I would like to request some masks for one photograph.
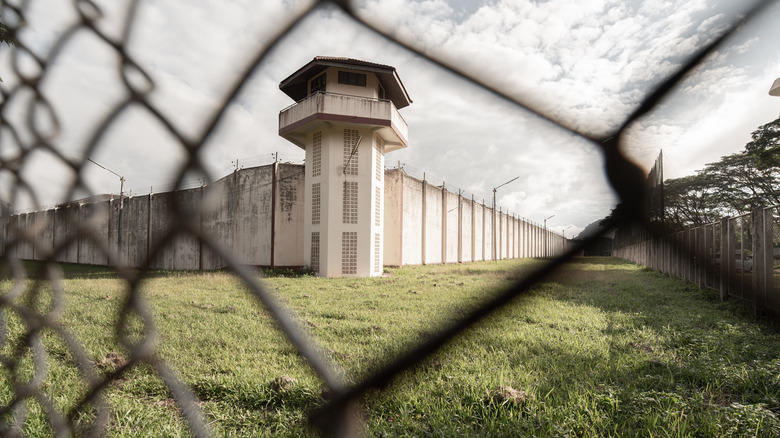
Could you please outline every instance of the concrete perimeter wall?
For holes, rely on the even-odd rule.
[[[0,235],[4,242],[1,249],[20,259],[45,260],[95,265],[119,265],[170,270],[216,269],[228,265],[220,254],[227,254],[239,263],[256,266],[303,267],[304,166],[277,163],[272,165],[238,170],[206,187],[120,199],[106,197],[66,204],[51,210],[0,217]],[[555,256],[568,248],[568,242],[561,236],[503,211],[494,212],[492,207],[410,176],[400,169],[385,171],[384,265],[389,266],[464,262],[525,257]]]
[[[425,181],[409,176],[402,169],[386,170],[385,183],[385,239],[384,264],[391,266],[464,262],[529,257],[555,256],[569,249],[569,242],[562,236],[506,212],[496,211],[494,223],[493,208],[449,191],[443,186],[434,186]],[[494,234],[496,251],[494,256],[493,248]]]
[[[238,170],[206,187],[120,199],[101,198],[61,205],[52,210],[19,214],[0,219],[3,250],[20,259],[39,260],[53,259],[60,262],[96,265],[119,265],[171,270],[217,269],[227,265],[219,253],[229,254],[239,263],[260,266],[302,267],[303,165],[278,164]],[[209,236],[206,242],[199,235]]]

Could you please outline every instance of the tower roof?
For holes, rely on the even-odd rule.
[[[306,97],[308,93],[307,86],[308,80],[314,77],[327,68],[333,67],[370,72],[375,74],[385,90],[386,96],[399,109],[407,106],[412,102],[394,67],[387,65],[369,62],[350,58],[340,57],[318,56],[282,81],[279,86],[282,91],[297,102]]]

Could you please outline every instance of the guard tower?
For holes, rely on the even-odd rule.
[[[280,83],[280,89],[297,103],[279,113],[279,135],[306,151],[305,174],[304,263],[321,276],[380,276],[383,268],[384,186],[384,154],[408,146],[408,126],[397,110],[409,105],[411,101],[394,67],[352,59],[318,56]]]

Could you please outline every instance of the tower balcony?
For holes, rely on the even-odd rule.
[[[305,148],[307,133],[325,123],[330,123],[348,126],[373,126],[380,137],[384,140],[386,152],[408,147],[408,125],[390,100],[371,98],[324,92],[317,92],[279,112],[279,135],[300,147]]]

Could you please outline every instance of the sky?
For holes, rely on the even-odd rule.
[[[726,0],[591,0],[587,2],[556,0],[360,0],[353,2],[356,16],[416,50],[411,51],[367,28],[333,5],[317,5],[274,46],[260,65],[251,65],[276,34],[312,5],[307,0],[192,0],[187,2],[140,0],[126,28],[129,1],[97,0],[102,16],[85,9],[104,38],[87,28],[68,33],[79,20],[71,1],[31,0],[25,13],[26,25],[18,37],[38,58],[46,60],[45,74],[29,56],[18,55],[15,68],[9,47],[0,47],[0,86],[7,91],[19,87],[19,75],[40,79],[40,92],[51,106],[37,105],[34,118],[38,131],[50,135],[52,145],[65,158],[79,162],[88,157],[107,169],[88,163],[78,171],[87,186],[70,197],[120,191],[119,174],[125,178],[124,191],[139,194],[167,191],[188,153],[159,119],[158,114],[188,141],[197,141],[235,84],[252,71],[199,152],[206,163],[208,175],[188,174],[188,181],[219,178],[238,165],[247,167],[271,162],[276,152],[281,160],[302,162],[303,151],[278,136],[278,111],[294,103],[277,86],[283,79],[318,55],[348,57],[394,66],[414,103],[400,111],[410,128],[409,148],[387,154],[387,166],[401,165],[408,173],[492,203],[493,188],[519,177],[496,191],[498,207],[551,228],[572,237],[590,223],[607,215],[618,200],[604,176],[600,148],[572,130],[597,138],[613,132],[653,88],[674,72],[695,50],[721,34],[751,3]],[[688,175],[727,154],[741,152],[752,131],[780,116],[780,98],[768,96],[769,85],[780,75],[780,26],[780,2],[774,2],[696,69],[653,112],[630,127],[624,142],[626,154],[647,171],[663,149],[666,179]],[[24,154],[20,174],[37,196],[39,207],[62,202],[76,173],[50,152],[39,150],[25,155],[32,138],[26,131],[26,109],[35,96],[23,89],[5,102],[2,115],[7,122],[19,127],[16,139],[6,129],[0,132],[0,159],[7,163]],[[89,152],[87,146],[102,122],[129,94],[125,81],[137,92],[146,95],[155,113],[137,104],[124,108]],[[8,170],[0,170],[0,199],[13,199],[13,210],[36,209],[34,201],[12,181]],[[453,72],[439,67],[440,62],[503,93],[506,99]],[[110,42],[122,44],[132,62],[124,66]],[[16,19],[7,12],[1,18],[8,23]]]

